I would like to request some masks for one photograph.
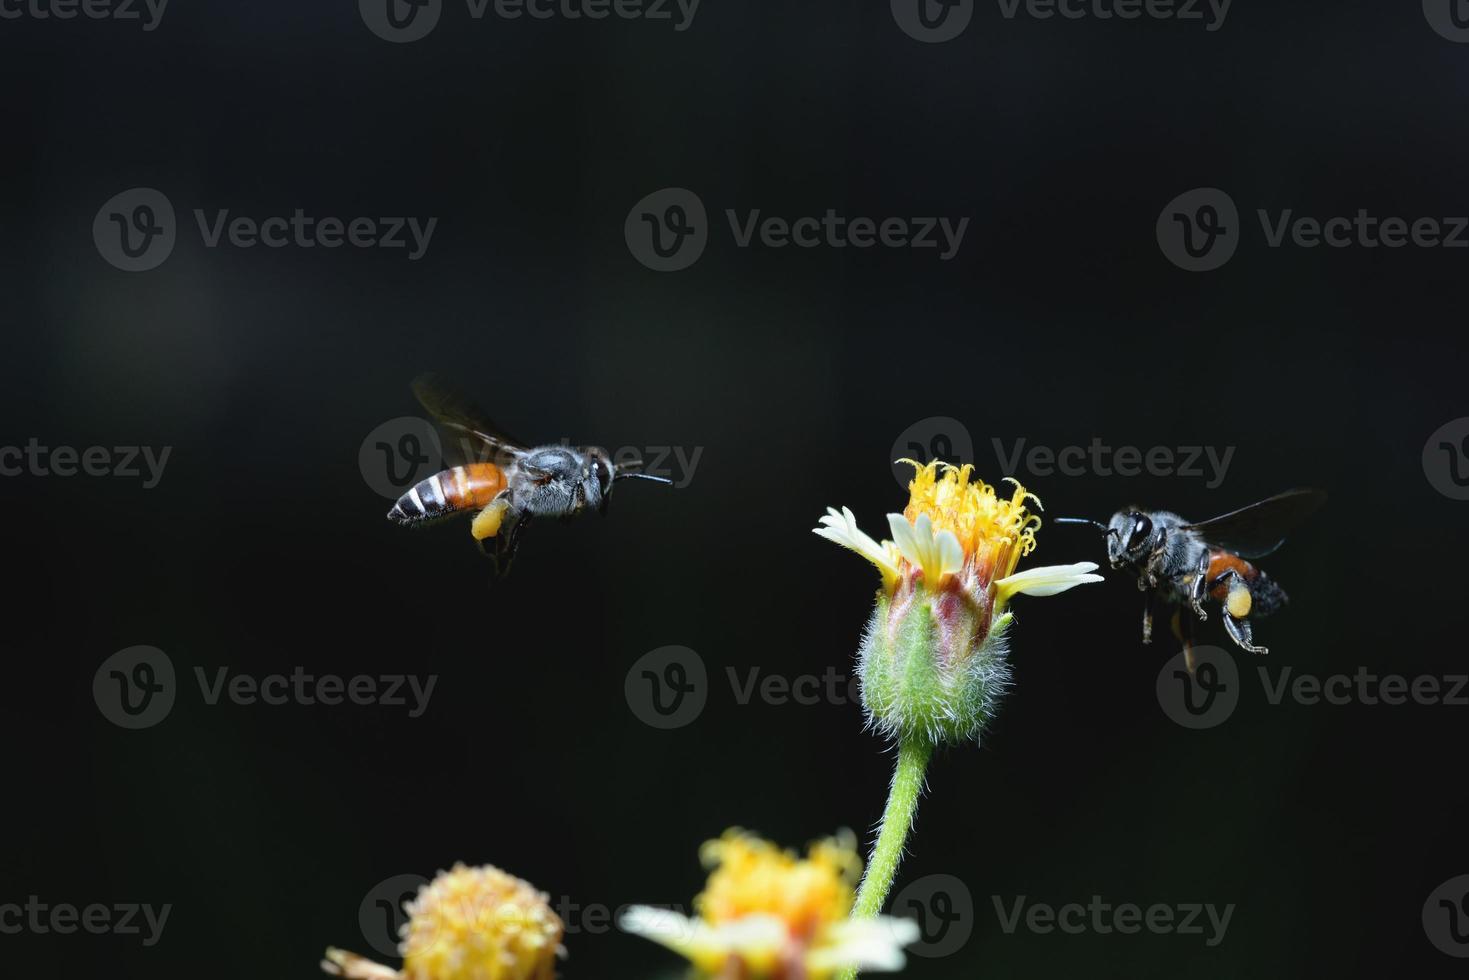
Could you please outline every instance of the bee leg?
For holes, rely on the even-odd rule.
[[[1226,615],[1224,619],[1226,628],[1230,635],[1237,645],[1248,652],[1259,655],[1268,654],[1268,648],[1254,645],[1252,641],[1252,631],[1250,623],[1247,619]]]
[[[1253,598],[1246,580],[1235,569],[1227,569],[1210,584],[1210,591],[1222,586],[1228,589],[1223,603],[1225,624],[1232,639],[1242,648],[1249,652],[1262,655],[1269,653],[1267,648],[1254,645],[1252,641],[1252,628],[1247,618],[1252,608]]]
[[[1142,643],[1146,645],[1151,643],[1153,623],[1153,613],[1151,603],[1151,595],[1147,595],[1145,599],[1143,617],[1143,630]]]
[[[1193,654],[1194,620],[1183,615],[1183,611],[1180,609],[1174,612],[1171,620],[1172,630],[1181,643],[1186,667],[1190,674],[1194,673],[1196,662]]]
[[[494,577],[497,581],[505,578],[508,574],[517,552],[521,534],[530,521],[530,515],[522,512],[513,511],[507,517],[499,535],[481,542],[482,549],[493,562],[495,567]]]
[[[1190,605],[1200,621],[1207,621],[1207,613],[1203,607],[1203,602],[1208,592],[1207,572],[1210,561],[1209,553],[1205,551],[1201,556],[1198,566],[1195,570],[1191,585],[1190,598]]]

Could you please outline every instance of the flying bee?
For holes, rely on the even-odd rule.
[[[605,513],[615,482],[636,478],[672,485],[673,480],[640,472],[641,461],[615,463],[604,448],[593,446],[544,445],[531,448],[507,435],[475,406],[431,375],[422,375],[413,382],[414,395],[442,427],[459,434],[472,461],[441,471],[421,481],[400,496],[386,517],[404,526],[415,526],[476,510],[470,532],[496,566],[497,578],[507,574],[524,529],[535,517],[571,519],[590,509]]]
[[[1251,653],[1266,655],[1268,649],[1254,644],[1250,618],[1272,614],[1288,601],[1283,588],[1252,562],[1271,554],[1283,543],[1285,532],[1315,511],[1326,500],[1325,492],[1314,489],[1293,489],[1207,521],[1190,522],[1172,512],[1123,509],[1114,514],[1106,524],[1088,519],[1062,518],[1056,523],[1092,525],[1107,534],[1107,552],[1111,567],[1132,571],[1144,596],[1143,643],[1151,643],[1153,595],[1181,607],[1173,620],[1192,671],[1193,619],[1183,613],[1185,603],[1200,621],[1208,619],[1204,604],[1208,598],[1220,604],[1226,629],[1236,645]]]

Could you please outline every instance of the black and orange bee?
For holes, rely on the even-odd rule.
[[[1206,620],[1205,599],[1220,603],[1226,629],[1238,647],[1255,654],[1268,654],[1267,648],[1254,644],[1250,619],[1275,612],[1288,601],[1283,588],[1252,562],[1273,553],[1284,541],[1285,532],[1315,511],[1327,499],[1323,490],[1293,489],[1210,520],[1191,523],[1173,512],[1126,509],[1116,512],[1107,524],[1087,519],[1061,518],[1056,523],[1092,525],[1107,534],[1107,554],[1112,568],[1127,568],[1137,576],[1139,590],[1146,592],[1142,642],[1151,642],[1153,595],[1181,606],[1186,603],[1199,620]],[[1187,652],[1192,647],[1192,620],[1180,610],[1174,624]]]
[[[673,480],[640,472],[641,462],[615,463],[605,449],[593,446],[574,447],[558,444],[528,447],[503,433],[483,412],[430,374],[413,381],[414,395],[440,425],[460,435],[473,449],[473,461],[438,472],[413,486],[397,500],[386,517],[409,527],[475,511],[470,532],[496,564],[497,577],[507,573],[525,527],[536,517],[572,518],[591,508],[604,513],[616,481],[635,478],[670,484]]]

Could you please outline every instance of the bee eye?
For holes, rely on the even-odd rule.
[[[1127,548],[1131,550],[1139,547],[1145,543],[1152,530],[1152,521],[1145,515],[1138,514],[1128,540]]]

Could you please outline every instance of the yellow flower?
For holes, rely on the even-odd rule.
[[[860,530],[850,509],[830,509],[814,533],[852,550],[877,566],[884,581],[859,654],[864,704],[874,725],[892,735],[919,734],[931,742],[978,739],[1010,677],[1004,633],[1012,618],[1005,608],[1014,594],[1053,595],[1080,584],[1101,581],[1093,562],[1015,570],[1020,559],[1034,551],[1040,517],[1028,511],[1026,502],[1041,503],[1016,481],[1010,498],[1000,497],[992,486],[972,478],[972,467],[907,461],[916,468],[905,512],[887,514],[891,538],[878,542]]]
[[[322,965],[325,972],[358,980],[553,980],[564,926],[548,904],[547,896],[525,882],[491,866],[473,868],[457,863],[451,871],[440,874],[404,906],[409,916],[399,948],[405,962],[400,972],[341,950],[329,949]]]
[[[712,870],[704,892],[695,899],[696,919],[663,909],[639,905],[628,910],[619,921],[623,930],[652,939],[688,958],[701,975],[776,980],[821,980],[851,966],[869,970],[897,970],[903,965],[902,946],[918,939],[916,924],[887,917],[856,922],[848,918],[861,865],[851,833],[812,844],[805,858],[736,829],[704,845],[700,856]]]
[[[910,500],[902,514],[887,514],[892,540],[877,542],[859,530],[850,509],[829,509],[815,533],[859,553],[880,568],[887,591],[893,594],[902,585],[936,591],[950,585],[973,592],[981,587],[991,592],[996,614],[1015,593],[1050,596],[1078,584],[1102,580],[1093,562],[1042,567],[1015,574],[1017,562],[1036,548],[1035,533],[1041,522],[1038,515],[1027,512],[1026,501],[1033,501],[1039,510],[1041,501],[1010,477],[1015,489],[1008,500],[998,496],[994,487],[972,477],[972,465],[957,467],[936,461],[924,464],[902,459],[916,468],[909,486]]]

